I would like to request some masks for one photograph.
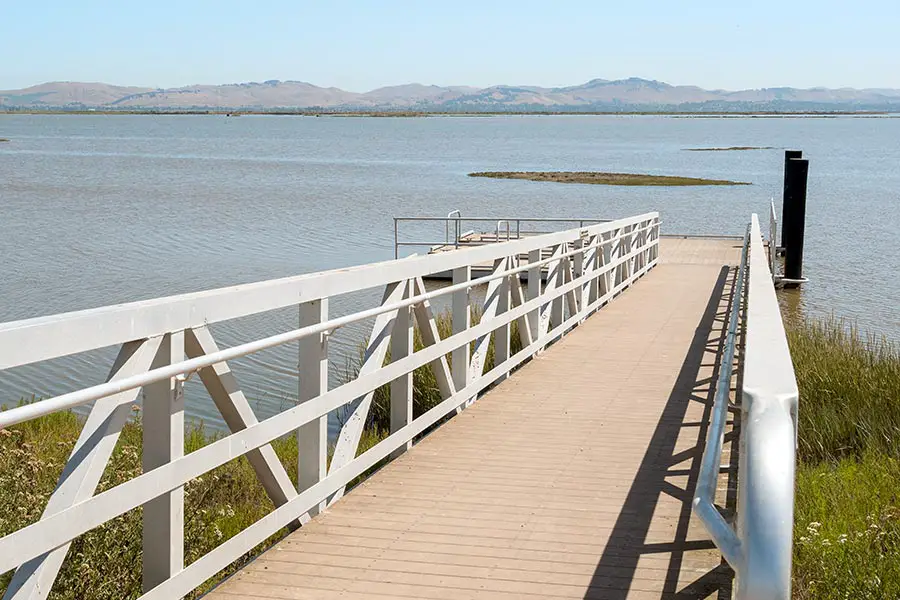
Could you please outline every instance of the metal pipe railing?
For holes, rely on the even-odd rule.
[[[693,503],[693,509],[728,562],[737,570],[735,566],[741,562],[741,545],[734,531],[715,506],[715,497],[720,467],[720,460],[724,439],[724,431],[727,420],[737,336],[743,299],[743,285],[746,275],[750,230],[748,225],[744,238],[741,261],[737,278],[733,289],[731,310],[709,428]]]
[[[461,217],[461,210],[456,209],[449,212],[446,219],[445,228],[445,243],[449,244],[449,236],[450,220],[454,218],[455,214],[455,226],[454,245],[458,246],[459,236],[459,221]],[[398,241],[395,233],[395,242]]]
[[[511,228],[509,220],[502,219],[497,221],[496,230],[496,241],[500,243],[500,237],[502,225],[505,224],[506,226],[506,241],[510,241],[511,237]]]
[[[497,223],[498,219],[489,217],[469,217],[463,218],[459,210],[453,210],[445,217],[394,217],[394,257],[399,259],[399,248],[404,247],[432,247],[442,244],[451,245],[451,228],[453,232],[452,245],[458,249],[460,241],[466,234],[462,232],[462,222],[481,223]],[[400,241],[401,225],[405,222],[421,222],[444,223],[445,227],[445,237],[443,242],[437,241]],[[499,221],[508,223],[509,232],[508,239],[522,239],[522,223],[538,223],[577,224],[580,229],[588,225],[593,225],[612,221],[612,219],[564,218],[551,217],[547,218],[527,217],[529,218],[502,219]],[[527,231],[531,235],[535,235],[553,232],[551,231]],[[515,223],[515,235],[512,234],[512,223]],[[498,234],[497,241],[501,240]]]
[[[774,198],[770,199],[770,221],[768,247],[769,257],[769,265],[772,276],[775,277],[777,246],[776,242],[777,232],[777,224],[778,222]]]
[[[735,571],[737,582],[735,598],[739,600],[789,600],[791,592],[791,560],[793,525],[794,478],[798,393],[793,367],[770,269],[770,258],[766,255],[757,215],[753,214],[745,237],[739,274],[735,286],[721,369],[693,504],[694,511],[727,561]],[[720,461],[729,406],[734,356],[742,313],[745,326],[741,399],[740,451],[738,471],[738,506],[736,529],[727,523],[715,504]]]

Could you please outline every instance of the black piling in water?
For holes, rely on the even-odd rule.
[[[807,159],[797,158],[790,158],[786,160],[785,182],[785,193],[783,227],[783,242],[785,246],[785,260],[784,277],[788,285],[799,283],[803,279],[802,271],[808,175],[809,163]]]
[[[784,172],[783,193],[782,220],[782,227],[781,248],[784,249],[789,245],[789,232],[793,232],[793,229],[788,226],[789,221],[793,215],[793,211],[790,205],[790,201],[788,189],[789,170],[791,169],[791,160],[802,158],[802,151],[798,150],[785,150]]]

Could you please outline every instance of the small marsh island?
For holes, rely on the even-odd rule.
[[[504,171],[499,172],[479,172],[469,173],[469,177],[482,177],[502,179],[516,179],[543,182],[575,183],[586,184],[629,186],[716,186],[749,185],[751,183],[726,180],[660,175],[625,173],[599,172],[554,172],[532,171]]]

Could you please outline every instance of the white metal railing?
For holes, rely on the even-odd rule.
[[[774,280],[776,276],[776,267],[777,243],[776,239],[777,235],[777,225],[778,221],[774,199],[770,199],[770,215],[768,248],[769,264],[771,274]]]
[[[742,600],[789,600],[791,587],[791,562],[798,389],[757,215],[753,214],[745,238],[740,269],[734,290],[733,302],[708,434],[693,504],[695,512],[738,577],[735,598]],[[732,382],[734,355],[742,315],[745,331],[741,399],[740,449],[738,471],[738,505],[735,530],[727,523],[714,503]]]
[[[658,262],[659,213],[650,214],[491,245],[166,298],[0,324],[0,370],[113,345],[122,345],[107,383],[0,412],[0,429],[61,410],[94,402],[83,429],[40,520],[0,539],[0,573],[19,567],[3,599],[46,598],[73,538],[137,507],[144,506],[143,599],[180,598],[282,528],[302,522],[342,496],[347,483],[383,459],[409,449],[414,438],[452,411],[459,411],[485,389],[593,313],[654,266]],[[271,513],[185,567],[183,554],[183,488],[190,480],[245,454],[276,508]],[[289,342],[300,342],[298,405],[264,421],[258,421],[226,361]],[[183,456],[183,381],[197,372],[232,433]],[[95,496],[95,491],[131,406],[143,391],[144,473]],[[220,350],[208,328],[210,324],[298,304],[298,329]],[[357,378],[328,390],[328,337],[336,328],[368,318],[376,321]],[[390,436],[357,457],[356,452],[376,388],[391,383]],[[413,419],[413,370],[427,365],[434,371],[443,401]],[[328,318],[329,298],[384,286],[381,305],[338,318]],[[269,443],[296,431],[299,448],[298,487],[294,486]],[[441,340],[429,301],[442,296],[451,297],[452,335]],[[327,468],[327,414],[346,407],[348,413]],[[489,289],[479,325],[470,324],[470,287],[484,283]],[[427,293],[422,280],[426,275],[450,270],[454,284]],[[522,350],[510,354],[511,322],[517,322]],[[492,264],[491,275],[472,282],[472,266]],[[495,366],[487,371],[484,360],[493,334]],[[414,352],[412,333],[417,325],[425,347]],[[389,348],[392,362],[384,364]]]
[[[440,245],[459,247],[461,239],[475,233],[474,229],[464,231],[463,226],[478,227],[488,223],[496,224],[496,237],[492,239],[485,237],[479,240],[483,243],[500,242],[557,231],[575,226],[582,228],[588,225],[610,222],[610,219],[566,218],[518,218],[500,219],[485,217],[463,217],[458,209],[449,213],[447,217],[394,217],[394,256],[399,259],[400,249],[404,247],[419,248],[432,248]],[[444,240],[439,240],[435,231],[430,232],[428,236],[436,236],[432,239],[408,241],[403,239],[401,227],[403,223],[408,224],[444,224]],[[551,225],[551,230],[523,230],[523,226]],[[501,224],[506,224],[506,240],[501,239]]]

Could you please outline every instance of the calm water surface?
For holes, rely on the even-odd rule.
[[[442,216],[454,208],[469,216],[573,216],[613,218],[659,209],[665,233],[741,234],[751,212],[758,212],[766,229],[769,197],[781,198],[783,150],[736,152],[686,152],[683,148],[744,145],[801,148],[810,161],[805,274],[812,280],[801,293],[805,310],[854,318],[864,327],[900,340],[900,316],[897,311],[900,213],[900,119],[857,118],[715,119],[622,116],[367,118],[173,116],[58,116],[0,115],[0,159],[0,256],[2,260],[0,322],[393,258],[393,216]],[[741,187],[634,188],[492,180],[466,177],[476,170],[606,170],[722,178],[753,182]],[[48,396],[103,381],[115,351],[109,349],[0,373],[0,405],[28,395]],[[296,391],[296,349],[284,348],[236,361],[233,367],[262,418],[292,404]],[[221,347],[295,327],[296,312],[287,310],[217,325],[212,329]],[[356,350],[365,326],[340,331],[332,346],[333,379],[337,379]],[[187,391],[201,400],[188,403],[191,415],[217,426],[218,416],[194,383]],[[345,313],[371,298],[363,295],[332,305],[332,314]]]

